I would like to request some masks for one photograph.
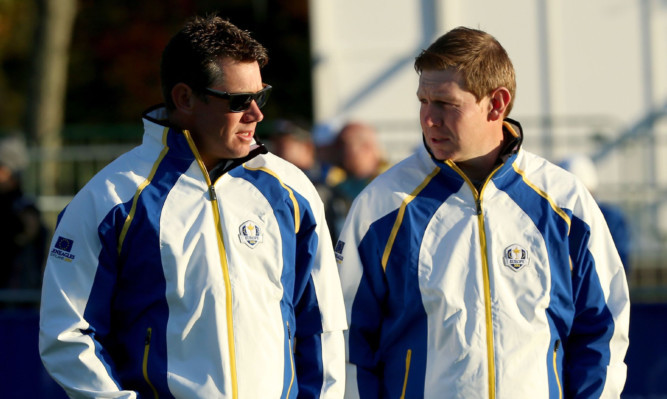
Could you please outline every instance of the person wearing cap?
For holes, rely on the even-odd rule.
[[[520,123],[509,118],[516,89],[514,69],[506,51],[494,37],[478,29],[459,27],[444,34],[418,55],[414,64],[419,77],[417,96],[424,146],[371,182],[354,201],[336,248],[349,325],[346,341],[348,365],[346,397],[377,398],[619,398],[626,378],[625,354],[628,346],[629,294],[623,266],[603,216],[587,188],[571,174],[521,147],[523,132]]]
[[[305,173],[316,188],[325,208],[325,216],[332,240],[336,239],[334,227],[336,220],[330,212],[331,208],[331,202],[334,198],[332,188],[345,179],[346,175],[343,169],[332,163],[324,161],[318,157],[318,151],[310,131],[295,121],[284,119],[274,121],[269,135],[271,147],[273,153],[298,167]]]
[[[301,170],[267,151],[254,134],[272,86],[263,83],[260,70],[268,61],[266,49],[246,32],[217,15],[193,18],[166,44],[161,61],[162,92],[166,104],[149,109],[143,116],[145,130],[143,144],[118,158],[91,179],[62,212],[52,241],[43,284],[39,346],[45,368],[72,398],[342,398],[344,386],[344,345],[345,313],[332,245],[318,193]]]
[[[23,139],[16,135],[11,135],[0,138],[0,216],[3,226],[0,230],[0,252],[3,258],[0,268],[0,289],[17,290],[37,290],[41,288],[42,271],[46,253],[48,231],[39,209],[34,201],[23,192],[23,174],[28,166],[29,160],[28,150]],[[17,305],[10,299],[11,304],[5,304],[13,306]]]
[[[293,164],[303,171],[316,186],[325,185],[330,187],[340,182],[345,176],[345,172],[339,167],[329,162],[326,162],[318,158],[318,150],[311,134],[307,129],[296,122],[284,119],[275,120],[270,134],[271,148],[271,152]],[[326,204],[325,198],[322,198],[325,203]]]

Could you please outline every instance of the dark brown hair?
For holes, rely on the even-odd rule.
[[[172,38],[163,51],[160,72],[163,97],[169,111],[175,107],[171,98],[171,90],[177,83],[185,83],[198,95],[203,98],[203,89],[220,82],[224,77],[218,65],[221,58],[228,57],[241,62],[258,62],[260,67],[266,66],[268,59],[267,50],[258,42],[250,36],[249,32],[242,30],[227,20],[214,14],[206,17],[197,16],[189,20],[179,32]]]

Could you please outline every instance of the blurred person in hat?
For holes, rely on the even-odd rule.
[[[42,271],[45,258],[47,237],[48,233],[39,210],[34,201],[24,194],[22,186],[23,174],[29,165],[29,156],[24,140],[17,134],[0,138],[0,218],[3,226],[0,230],[0,251],[3,257],[0,267],[0,288],[7,289],[37,289],[41,288]]]
[[[335,242],[337,232],[334,228],[339,219],[333,211],[335,202],[340,198],[334,194],[334,188],[346,179],[346,174],[343,168],[325,160],[320,159],[318,149],[311,133],[300,123],[290,120],[280,119],[273,122],[270,134],[271,151],[275,154],[300,168],[315,186],[326,210],[326,218],[332,239]],[[347,205],[342,216],[343,220],[347,209]]]
[[[322,185],[333,186],[339,183],[345,176],[344,171],[339,167],[318,158],[318,149],[310,131],[301,123],[295,121],[284,119],[280,119],[273,122],[269,138],[270,137],[271,151],[275,154],[300,168],[313,183],[317,185]]]

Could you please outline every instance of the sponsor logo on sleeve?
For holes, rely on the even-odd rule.
[[[74,243],[74,241],[65,237],[59,236],[56,241],[50,253],[50,256],[57,259],[63,260],[67,262],[71,262],[75,259],[75,255],[71,253]]]

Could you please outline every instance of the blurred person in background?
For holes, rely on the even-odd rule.
[[[620,207],[608,202],[598,200],[598,205],[606,221],[624,266],[626,275],[630,276],[630,270],[631,234],[624,211]],[[595,165],[589,157],[577,154],[563,159],[558,165],[577,176],[584,184],[594,197],[599,183],[597,170]]]
[[[352,203],[359,193],[377,176],[386,170],[388,166],[379,143],[376,129],[369,124],[357,121],[350,121],[343,126],[335,139],[333,146],[338,165],[343,169],[345,176],[341,181],[332,187],[332,194],[328,209],[328,219],[332,226],[332,237],[337,238],[341,230]]]
[[[2,253],[2,262],[0,262],[0,289],[30,289],[37,290],[41,288],[42,273],[47,247],[48,232],[42,219],[41,214],[34,201],[23,193],[22,184],[23,174],[29,164],[29,154],[24,141],[20,136],[11,135],[0,138],[0,219],[2,223],[0,245],[0,253]]]
[[[342,181],[345,176],[345,172],[339,167],[329,162],[324,162],[318,158],[317,150],[310,131],[298,123],[290,120],[281,119],[273,122],[271,130],[269,134],[271,147],[271,152],[293,164],[302,170],[315,186],[318,190],[323,201],[326,205],[331,195],[331,188]]]
[[[254,135],[271,87],[263,82],[260,70],[269,61],[266,49],[246,32],[217,15],[193,18],[168,42],[161,59],[162,92],[166,104],[152,107],[143,116],[145,134],[141,145],[118,158],[91,179],[62,212],[51,245],[44,277],[40,323],[40,354],[48,372],[74,398],[342,398],[344,386],[344,342],[345,316],[333,249],[325,221],[323,207],[311,182],[297,167],[268,152]]]
[[[326,210],[325,216],[333,243],[337,239],[335,227],[337,219],[332,211],[337,200],[334,196],[333,188],[346,178],[345,170],[331,162],[320,160],[321,148],[317,147],[310,132],[295,122],[281,119],[274,122],[270,134],[271,151],[280,157],[300,168],[309,178],[316,188]],[[343,212],[348,211],[345,207]]]
[[[315,152],[315,147],[309,132],[306,128],[297,123],[290,120],[282,119],[272,121],[269,135],[271,152],[300,168],[310,179],[316,181],[320,180],[319,168],[315,170],[317,162]]]
[[[630,300],[623,266],[603,218],[591,194],[573,175],[521,147],[523,136],[521,124],[509,118],[516,90],[515,72],[507,52],[493,36],[480,30],[458,27],[438,38],[414,60],[419,84],[415,99],[418,103],[423,145],[413,154],[373,180],[356,198],[335,248],[350,327],[346,335],[348,363],[346,398],[404,397],[409,398],[619,398],[628,372],[624,360],[628,345]]]

